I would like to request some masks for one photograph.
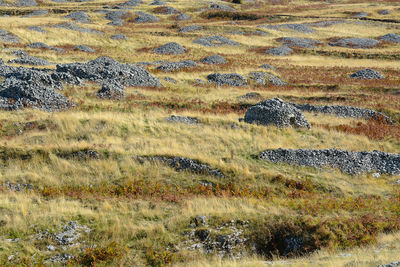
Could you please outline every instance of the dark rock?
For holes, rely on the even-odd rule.
[[[74,20],[81,23],[88,23],[90,22],[90,18],[85,12],[81,11],[75,11],[77,12],[73,12],[63,17]]]
[[[186,69],[196,67],[199,65],[195,62],[190,60],[184,60],[186,61],[172,62],[167,62],[162,64],[155,69],[160,71],[167,72],[173,72],[178,71],[182,69]]]
[[[361,79],[366,79],[370,80],[375,79],[383,79],[385,78],[383,75],[376,71],[371,69],[364,69],[359,71],[358,71],[350,75],[350,78]]]
[[[212,36],[204,37],[197,39],[193,41],[194,43],[199,44],[205,46],[222,46],[227,45],[234,46],[239,45],[239,43],[232,41],[225,37],[216,35],[217,36]]]
[[[121,99],[125,97],[124,89],[126,88],[117,82],[110,82],[112,81],[104,83],[103,84],[101,90],[100,89],[97,93],[97,95],[99,98],[108,99],[112,99],[117,100]]]
[[[179,29],[179,32],[183,33],[190,32],[199,31],[203,29],[203,27],[199,25],[189,25],[191,26],[187,26]]]
[[[367,49],[375,47],[380,44],[380,41],[374,39],[364,38],[344,38],[346,39],[341,39],[337,41],[328,43],[331,46],[335,46],[351,48],[356,48]]]
[[[270,48],[265,51],[265,53],[272,55],[281,56],[287,56],[293,53],[295,51],[289,47],[285,45],[282,45],[284,46],[274,48]]]
[[[72,49],[77,50],[84,52],[93,53],[95,52],[95,50],[88,46],[84,45],[78,45],[76,46]]]
[[[153,15],[143,12],[140,11],[135,13],[138,15],[136,19],[135,18],[135,23],[146,23],[157,22],[161,20],[157,17]]]
[[[261,85],[265,85],[269,82],[274,85],[277,86],[283,86],[287,84],[284,82],[278,77],[269,73],[263,72],[251,72],[253,73],[249,73],[249,77],[253,80],[258,84]]]
[[[274,98],[259,103],[254,106],[250,107],[246,112],[244,119],[245,122],[250,123],[255,123],[263,125],[275,125],[278,127],[296,127],[312,128],[301,111],[292,105],[278,98]]]
[[[219,55],[213,55],[204,58],[200,60],[201,63],[208,64],[226,64],[226,59],[223,57]]]
[[[49,65],[53,64],[51,63],[46,60],[28,55],[26,54],[24,54],[20,56],[20,58],[9,60],[8,63],[21,64],[30,65],[41,66]]]
[[[181,54],[186,52],[186,49],[179,44],[175,42],[171,42],[159,47],[152,50],[154,53],[161,54],[175,54],[173,55]]]

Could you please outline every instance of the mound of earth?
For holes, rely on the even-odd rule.
[[[171,42],[159,47],[152,50],[154,53],[161,54],[175,54],[173,55],[181,54],[186,52],[186,49],[179,44],[175,42]]]
[[[208,64],[226,64],[226,59],[223,57],[219,55],[212,55],[207,57],[206,57],[200,60],[201,63]]]
[[[377,151],[370,152],[366,151],[360,152],[351,152],[343,150],[333,149],[316,150],[306,149],[293,150],[291,149],[278,149],[276,150],[267,150],[260,153],[259,157],[274,163],[278,163],[281,162],[299,166],[307,166],[319,168],[327,166],[337,168],[346,173],[351,174],[371,173],[372,172],[383,174],[400,175],[400,154],[393,154]]]
[[[212,36],[204,37],[197,39],[193,41],[194,43],[199,44],[205,46],[222,46],[226,45],[235,46],[240,44],[227,38],[222,36],[216,35],[217,36]]]
[[[250,123],[255,123],[263,125],[275,125],[278,127],[298,127],[311,128],[310,124],[306,119],[302,112],[294,106],[278,98],[274,98],[259,103],[254,106],[250,107],[246,112],[244,119],[245,122]]]
[[[371,69],[364,69],[359,71],[358,71],[350,75],[350,78],[359,79],[366,79],[370,80],[375,79],[383,79],[385,78],[383,75],[376,71]]]
[[[57,65],[56,72],[63,73],[68,73],[76,77],[90,81],[103,82],[108,80],[112,81],[114,80],[118,81],[125,86],[131,86],[158,87],[162,85],[159,80],[151,75],[148,71],[141,67],[131,64],[122,64],[108,57],[100,57],[85,63],[77,63],[61,64]]]
[[[374,39],[366,38],[343,38],[345,39],[341,39],[334,42],[327,43],[331,46],[335,46],[351,48],[356,48],[367,49],[375,47],[380,44],[380,41]]]
[[[248,84],[247,80],[244,76],[235,73],[223,74],[214,73],[207,76],[208,81],[217,85],[220,86],[226,85],[231,86],[247,86]]]

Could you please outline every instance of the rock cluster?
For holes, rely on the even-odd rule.
[[[140,162],[148,161],[159,162],[164,163],[173,168],[177,171],[187,171],[198,174],[202,174],[214,176],[218,178],[224,178],[225,176],[220,170],[216,168],[214,170],[211,166],[202,163],[198,161],[187,158],[182,157],[154,156],[141,156],[137,158]]]
[[[351,48],[356,48],[367,49],[372,48],[380,44],[380,41],[374,39],[364,38],[343,38],[345,39],[336,40],[338,41],[327,43],[331,46],[335,46]]]
[[[90,21],[90,17],[85,12],[81,11],[74,11],[76,12],[71,12],[71,13],[63,17],[74,20],[81,23],[89,23]]]
[[[139,11],[135,13],[137,14],[137,16],[135,20],[134,19],[135,23],[146,23],[157,22],[161,20],[157,17],[153,15],[140,11]]]
[[[203,27],[199,25],[189,25],[191,26],[187,26],[179,29],[179,32],[183,33],[190,32],[199,31],[203,29]]]
[[[266,85],[268,82],[276,86],[283,86],[287,84],[284,82],[278,77],[272,74],[265,72],[251,72],[253,73],[249,73],[249,77],[257,83],[257,84],[262,85]]]
[[[319,41],[307,38],[303,38],[287,37],[283,37],[278,40],[289,47],[311,48],[315,48],[317,46],[321,44],[321,42]]]
[[[272,48],[267,49],[265,52],[267,54],[279,56],[287,56],[293,53],[295,51],[286,45],[283,45],[283,46]]]
[[[391,33],[384,35],[379,38],[380,40],[393,43],[400,43],[400,35],[392,33]]]
[[[240,44],[227,38],[222,36],[217,35],[215,36],[211,36],[199,38],[193,41],[194,43],[199,44],[205,46],[222,46],[226,45],[235,46]]]
[[[350,106],[330,105],[320,106],[308,104],[300,104],[290,103],[301,111],[329,114],[334,115],[340,117],[358,118],[369,119],[379,119],[383,118],[386,122],[391,122],[391,118],[379,112],[370,109],[366,109]]]
[[[244,119],[245,122],[250,123],[255,123],[263,125],[275,125],[278,127],[300,127],[309,128],[311,127],[309,123],[304,116],[301,111],[294,106],[278,98],[274,98],[259,103],[254,106],[250,107],[246,112]]]
[[[350,75],[350,78],[359,79],[365,79],[369,80],[376,79],[383,79],[385,78],[383,75],[376,71],[371,69],[364,69],[359,71],[358,71]]]
[[[223,57],[219,55],[212,55],[207,57],[206,57],[200,60],[201,63],[208,64],[226,64],[226,59]]]
[[[175,42],[171,42],[156,48],[152,50],[154,53],[161,54],[175,54],[173,55],[181,54],[186,52],[186,49],[179,44]]]
[[[190,60],[184,60],[186,61],[172,62],[167,62],[163,63],[155,69],[157,70],[165,72],[173,72],[178,71],[182,69],[186,69],[196,67],[199,65],[195,62]]]
[[[312,33],[316,31],[305,24],[282,24],[280,25],[260,25],[259,27],[276,30],[280,30],[280,29],[284,28],[295,31],[303,33]]]
[[[278,149],[276,150],[267,150],[260,153],[259,157],[274,163],[278,163],[281,162],[293,165],[314,167],[318,168],[327,166],[330,167],[337,168],[346,173],[351,174],[371,173],[373,172],[383,174],[400,175],[400,154],[393,154],[377,151],[350,152],[345,150],[331,149],[318,150],[306,149],[300,149],[296,150],[290,149]]]
[[[114,83],[108,82],[107,83],[103,83],[101,90],[100,89],[97,93],[97,95],[99,98],[108,99],[113,99],[117,100],[121,99],[125,97],[124,89],[126,88],[117,82],[112,82]]]
[[[183,123],[191,125],[194,124],[198,124],[199,122],[199,121],[196,117],[178,116],[172,115],[166,119],[166,121],[176,123]]]
[[[214,73],[207,76],[208,81],[217,85],[220,86],[226,85],[231,86],[247,86],[248,84],[247,79],[243,76],[239,74],[235,73],[231,73],[225,74]]]
[[[2,42],[7,43],[19,43],[20,41],[20,39],[18,37],[11,33],[5,30],[0,29],[0,38]]]

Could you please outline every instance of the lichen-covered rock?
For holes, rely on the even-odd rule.
[[[296,127],[312,128],[301,111],[292,105],[278,98],[274,98],[259,103],[254,106],[250,107],[246,112],[244,119],[245,122],[250,123],[255,123],[263,125],[275,125],[278,127]]]

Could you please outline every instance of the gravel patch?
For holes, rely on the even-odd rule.
[[[90,21],[90,17],[85,12],[81,11],[75,11],[77,12],[73,12],[63,17],[66,18],[71,19],[81,23],[89,23]]]
[[[173,55],[181,54],[186,52],[186,49],[179,44],[175,42],[171,42],[166,44],[152,50],[152,52],[159,54],[175,54]]]
[[[287,56],[293,53],[295,51],[286,45],[283,45],[283,46],[272,48],[267,49],[265,52],[267,54],[278,56]]]
[[[204,164],[198,161],[187,158],[182,157],[154,156],[141,156],[136,158],[141,162],[147,161],[156,162],[161,162],[173,168],[177,171],[187,171],[198,174],[210,175],[219,178],[223,178],[227,177],[217,168],[213,168],[207,164]]]
[[[19,43],[20,41],[19,37],[18,37],[11,33],[5,30],[0,29],[0,38],[2,42],[7,43]]]
[[[15,5],[18,6],[23,7],[36,6],[39,4],[34,0],[16,0]]]
[[[235,8],[225,5],[217,3],[213,3],[211,4],[210,4],[209,8],[213,10],[217,10],[224,11],[233,12],[238,11]]]
[[[83,28],[74,23],[68,22],[66,23],[57,24],[53,27],[58,28],[70,30],[76,31],[93,34],[104,34],[100,31],[88,28]]]
[[[46,60],[32,56],[25,54],[24,54],[20,56],[20,58],[9,60],[8,63],[21,64],[39,66],[44,66],[53,64],[51,63]]]
[[[28,29],[34,31],[42,33],[46,33],[46,31],[42,28],[39,26],[31,26],[29,27],[28,28]]]
[[[380,41],[374,39],[364,38],[345,38],[334,42],[329,42],[328,44],[331,46],[335,46],[351,48],[356,48],[367,49],[372,48],[380,44]]]
[[[387,34],[383,36],[379,37],[380,40],[393,43],[400,43],[400,35],[392,33],[388,33],[390,34]]]
[[[114,40],[129,40],[129,39],[126,35],[122,34],[117,34],[110,37],[110,38]]]
[[[258,99],[262,99],[262,95],[256,92],[252,92],[248,93],[244,95],[238,97],[239,100],[245,100]]]
[[[157,17],[153,15],[143,12],[140,11],[135,13],[139,16],[135,19],[135,23],[146,23],[157,22],[161,20]]]
[[[387,264],[379,265],[376,267],[395,267],[400,266],[400,261],[396,261],[396,262],[389,263]]]
[[[171,77],[164,77],[164,81],[169,82],[175,84],[177,84],[177,81]]]
[[[249,75],[250,79],[254,80],[257,84],[261,85],[265,85],[268,83],[270,83],[276,86],[283,86],[287,84],[284,82],[278,77],[272,74],[265,72],[251,72],[253,73],[249,73]]]
[[[212,55],[207,57],[206,57],[200,60],[201,63],[206,64],[214,64],[212,65],[226,64],[226,59],[223,57],[219,55]]]
[[[122,7],[134,7],[138,6],[143,2],[140,0],[130,0],[128,1],[123,3],[118,6]]]
[[[370,80],[375,79],[383,79],[385,78],[383,75],[376,71],[371,69],[364,69],[359,71],[358,71],[350,75],[350,78],[359,79],[366,79]]]
[[[91,53],[94,53],[95,51],[95,50],[88,46],[84,45],[78,45],[74,47],[73,50]]]
[[[182,69],[186,69],[196,67],[199,65],[195,62],[190,60],[184,60],[186,61],[172,62],[167,62],[162,64],[155,69],[160,71],[167,72],[173,72],[178,71]]]
[[[331,26],[345,23],[345,21],[343,20],[332,20],[328,21],[322,21],[309,23],[305,23],[305,25],[307,25],[311,27],[329,27]]]
[[[166,3],[162,1],[158,0],[157,0],[153,2],[149,5],[166,5]]]
[[[203,27],[199,25],[189,25],[191,26],[187,26],[179,29],[179,32],[184,33],[188,32],[192,32],[199,31],[203,29]]]
[[[259,68],[266,69],[276,70],[275,67],[274,67],[269,64],[263,64],[259,66]]]
[[[24,107],[37,108],[46,111],[57,111],[67,109],[75,105],[64,96],[53,89],[62,89],[62,84],[54,81],[49,74],[41,71],[23,68],[16,68],[14,72],[9,73],[5,75],[6,78],[0,86],[1,89],[0,94],[0,108],[10,110],[20,109]]]
[[[174,123],[182,123],[191,125],[192,124],[198,124],[199,122],[199,120],[195,117],[179,116],[171,115],[170,117],[166,118],[166,121]]]
[[[105,99],[112,99],[117,100],[121,99],[125,97],[125,95],[124,91],[125,87],[117,82],[106,82],[108,83],[103,83],[101,90],[100,89],[97,93],[97,97]]]
[[[307,38],[300,38],[288,37],[284,37],[279,39],[280,42],[289,47],[311,48],[314,48],[321,44],[323,44],[319,41]]]
[[[197,39],[193,41],[194,43],[199,44],[205,46],[222,46],[226,45],[235,46],[240,44],[227,38],[222,36],[216,35],[217,36],[212,36],[204,37]]]
[[[244,76],[235,73],[223,74],[214,73],[207,76],[208,81],[217,85],[220,86],[226,85],[231,86],[247,86],[248,84],[247,80]]]
[[[108,80],[113,81],[118,80],[123,86],[131,86],[158,87],[162,85],[159,80],[151,75],[148,71],[141,67],[131,64],[122,64],[108,57],[100,57],[85,63],[73,63],[57,65],[56,72],[67,73],[84,80],[94,81],[103,83],[103,82]]]
[[[278,98],[274,98],[259,103],[254,106],[250,107],[246,112],[244,119],[245,122],[250,123],[255,123],[263,125],[275,125],[278,127],[287,127],[291,126],[293,127],[312,128],[308,122],[302,112],[294,106]]]
[[[334,115],[339,117],[356,118],[371,119],[378,118],[382,118],[388,122],[391,122],[391,118],[379,112],[370,109],[366,109],[350,106],[330,105],[320,106],[308,104],[301,104],[289,103],[297,108],[302,111],[329,114]]]
[[[179,21],[183,21],[190,20],[191,18],[189,15],[182,13],[178,15],[174,18]]]
[[[7,188],[11,191],[21,192],[24,191],[29,191],[33,190],[33,186],[30,184],[12,183],[8,181],[7,181],[2,185]]]
[[[383,174],[400,175],[400,154],[393,154],[377,151],[350,152],[345,150],[331,149],[318,150],[304,149],[292,150],[294,149],[279,149],[275,150],[267,150],[260,153],[259,158],[275,163],[279,163],[281,162],[299,166],[306,166],[319,168],[327,166],[340,169],[343,172],[350,174],[372,173],[373,172]]]
[[[178,10],[172,7],[166,6],[164,6],[160,8],[157,8],[156,13],[159,14],[170,15],[178,14],[182,13]]]

